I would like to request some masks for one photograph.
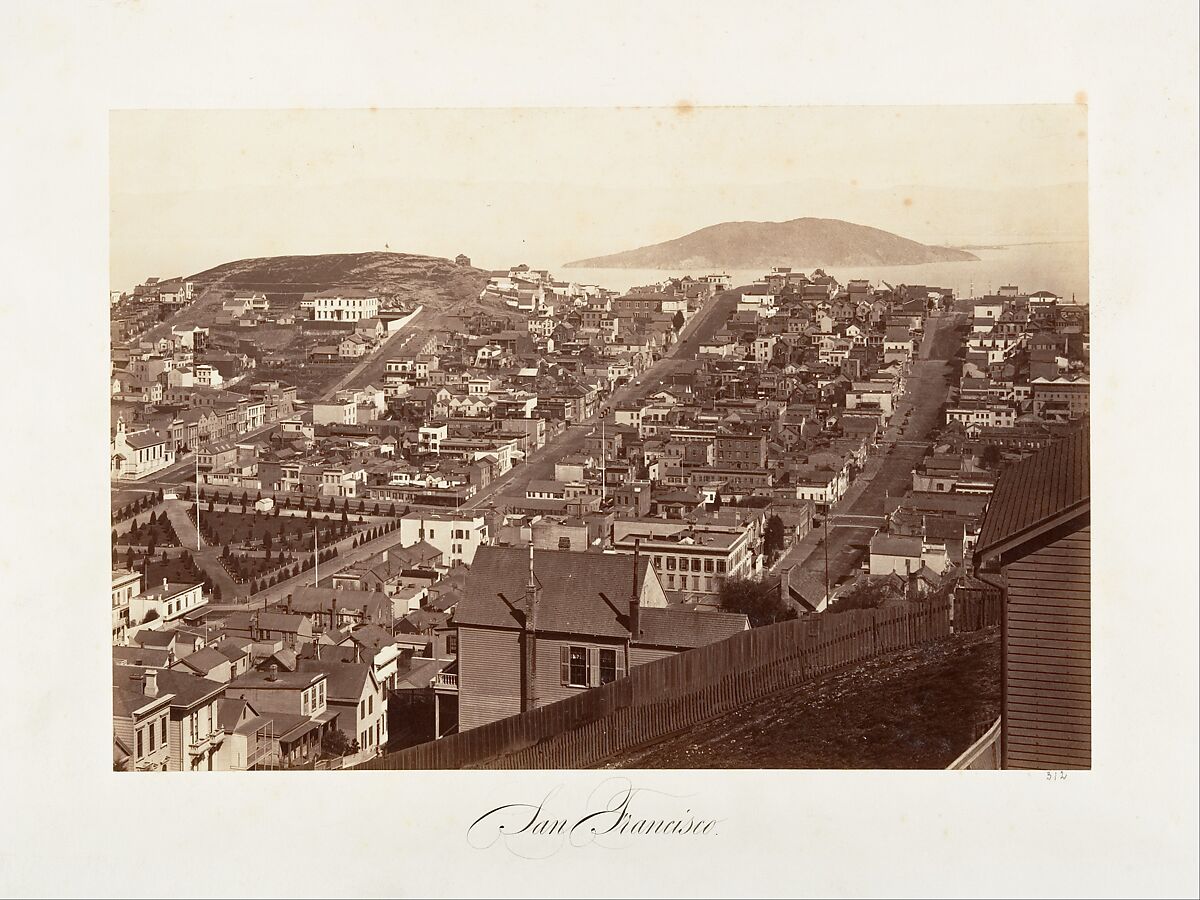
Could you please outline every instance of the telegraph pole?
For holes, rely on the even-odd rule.
[[[606,500],[606,463],[607,449],[605,435],[605,425],[607,414],[607,410],[601,411],[601,475],[602,507]]]
[[[823,520],[824,538],[824,553],[825,575],[826,599],[826,609],[830,604],[829,563],[829,559],[828,552],[829,548],[828,541],[828,520],[830,512],[828,507],[826,514]]]
[[[194,451],[195,471],[195,486],[196,508],[197,551],[201,551],[200,524],[200,485],[198,463],[198,448]]]
[[[318,532],[316,528],[314,528],[314,587],[319,587],[319,557]]]

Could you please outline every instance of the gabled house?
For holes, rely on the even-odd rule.
[[[746,616],[670,607],[649,556],[597,554],[484,546],[478,550],[454,618],[457,629],[459,725],[461,731],[569,697],[583,690],[612,682],[637,665],[724,639],[749,627]]]
[[[227,686],[189,673],[136,666],[114,665],[112,669],[114,692],[127,695],[124,703],[129,704],[133,692],[140,691],[149,700],[168,695],[169,715],[166,720],[166,738],[167,742],[166,769],[172,771],[211,771],[219,769],[218,751],[225,737],[217,718],[217,705]],[[161,743],[163,720],[157,719],[156,743]],[[149,746],[148,736],[145,746]]]
[[[976,545],[975,562],[982,580],[1001,587],[1003,608],[1001,765],[1005,768],[1036,769],[1087,769],[1091,767],[1090,504],[1089,430],[1083,429],[1004,469],[999,478]]]
[[[385,690],[375,675],[373,666],[369,663],[323,661],[314,659],[302,659],[299,666],[300,673],[321,673],[327,677],[327,703],[330,710],[337,712],[337,728],[357,742],[362,753],[373,756],[383,751],[387,743],[387,698]]]

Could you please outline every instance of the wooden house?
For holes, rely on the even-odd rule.
[[[985,580],[989,571],[997,573],[1003,594],[1001,759],[1004,768],[1045,769],[1087,769],[1091,767],[1090,545],[1089,432],[1084,428],[1002,471],[980,534],[975,559]]]
[[[574,696],[581,691],[620,679],[635,666],[727,638],[750,627],[744,615],[719,612],[702,612],[669,606],[648,554],[605,554],[484,546],[477,550],[463,595],[456,608],[454,622],[457,627],[459,728],[465,730]]]

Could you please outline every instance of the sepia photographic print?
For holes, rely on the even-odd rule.
[[[455,0],[440,4],[346,0],[15,2],[7,4],[0,67],[5,352],[4,680],[14,706],[1,767],[0,896],[861,897],[1198,896],[1197,461],[1196,355],[1200,184],[1195,4],[805,2]]]
[[[111,115],[111,445],[113,766],[121,772],[509,768],[1087,769],[1091,764],[1090,366],[1086,105],[1039,106],[247,111],[116,111]],[[558,151],[552,160],[494,154],[531,132]],[[888,142],[825,139],[886,129]]]

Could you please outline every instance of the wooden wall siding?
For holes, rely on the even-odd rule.
[[[173,771],[185,771],[189,768],[184,762],[185,753],[183,733],[187,725],[187,718],[186,714],[182,719],[177,718],[176,710],[172,708],[168,728],[168,735],[170,744],[168,770]]]
[[[460,627],[458,654],[459,676],[459,727],[463,730],[471,729],[520,712],[521,695],[519,631]],[[554,662],[557,672],[557,658]]]
[[[623,662],[625,650],[623,642],[612,640],[571,638],[555,635],[539,634],[537,640],[537,668],[536,677],[538,706],[546,705],[571,698],[592,688],[574,687],[563,684],[561,678],[560,647],[579,646],[596,649],[600,648],[616,650]],[[460,685],[460,704],[462,699],[462,689]]]
[[[1003,713],[1005,768],[1086,769],[1091,767],[1090,526],[1057,539],[1006,565],[1007,601],[1005,612],[1005,668],[1006,690]]]
[[[513,769],[578,768],[593,766],[616,753],[664,737],[695,724],[742,708],[747,702],[885,654],[944,638],[951,634],[949,602],[932,605],[915,604],[878,610],[858,610],[794,620],[743,632],[721,642],[640,665],[612,684],[582,692],[571,698],[378,758],[358,767],[369,769],[435,769],[480,768]]]

